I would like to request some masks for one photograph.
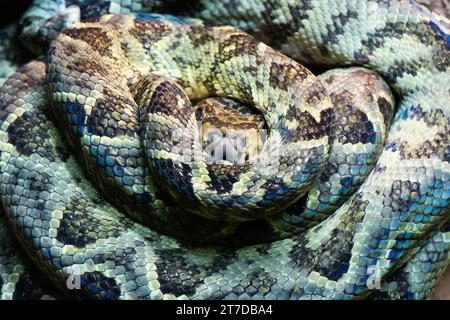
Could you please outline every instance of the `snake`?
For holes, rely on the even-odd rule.
[[[147,10],[188,14],[189,18],[143,14],[110,14],[94,17],[58,32],[36,44],[50,47],[47,56],[22,66],[0,89],[1,151],[0,164],[2,209],[11,233],[15,235],[31,262],[64,294],[75,297],[117,299],[324,299],[387,298],[419,299],[428,297],[449,261],[449,109],[447,105],[450,92],[448,20],[410,1],[211,1],[178,2],[174,1],[156,2]],[[199,118],[212,127],[246,129],[243,141],[267,125],[268,139],[255,150],[244,148],[244,159],[250,163],[208,163],[208,154],[197,152],[186,158],[186,150],[200,151],[203,147],[197,125]],[[1,254],[2,296],[11,297],[21,271],[19,266],[3,284],[8,265],[17,265],[21,257]],[[331,66],[364,66],[373,72],[359,67],[327,72],[317,77],[298,62]],[[79,279],[81,290],[71,290],[66,283],[70,279]],[[392,121],[393,100],[399,100]],[[217,130],[203,140],[216,139]],[[382,288],[370,285],[376,277]],[[358,92],[369,87],[370,94]],[[220,138],[219,145],[230,141]],[[385,93],[371,93],[375,88]]]

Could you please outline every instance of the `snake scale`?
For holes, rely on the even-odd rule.
[[[1,298],[48,297],[53,294],[49,280],[68,296],[82,298],[131,299],[331,299],[376,298],[422,299],[428,297],[449,261],[449,222],[450,173],[449,152],[450,45],[449,21],[410,1],[325,1],[201,0],[197,1],[130,1],[124,6],[105,0],[97,7],[90,2],[72,1],[80,8],[66,8],[64,1],[37,2],[23,20],[21,36],[34,52],[48,54],[21,67],[0,89],[0,189],[2,204],[0,267]],[[267,141],[254,152],[254,162],[240,164],[208,163],[197,126],[198,117],[216,127],[231,125],[248,129],[268,127]],[[292,58],[307,65],[367,67],[326,72],[317,77]],[[168,12],[190,17],[186,18],[140,13],[122,15],[131,11]],[[67,282],[71,277],[80,281],[81,290],[69,290]],[[26,263],[37,265],[42,275],[28,274]],[[30,260],[14,251],[19,246],[9,232],[16,236]],[[394,99],[387,85],[394,91],[397,107],[391,123]],[[254,117],[249,123],[244,120],[248,108]],[[199,151],[186,158],[186,150]],[[79,18],[87,22],[71,26]]]

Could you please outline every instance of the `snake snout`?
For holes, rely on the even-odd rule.
[[[229,165],[238,164],[242,165],[246,163],[254,162],[261,149],[267,135],[266,123],[263,116],[252,108],[232,99],[216,97],[203,100],[196,106],[198,126],[200,129],[200,136],[203,149],[207,156],[206,160],[208,164],[220,164]]]

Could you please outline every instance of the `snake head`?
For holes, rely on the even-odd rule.
[[[202,145],[203,149],[209,157],[208,162],[219,164],[243,164],[252,160],[261,150],[262,142],[260,138],[260,131],[263,130],[265,122],[263,116],[239,102],[226,98],[209,98],[201,102],[197,107],[197,112],[199,120],[199,126],[202,132]]]
[[[81,16],[79,7],[75,6],[70,6],[66,8],[57,7],[52,9],[46,8],[41,8],[37,9],[32,7],[24,15],[19,22],[18,33],[20,41],[31,51],[36,54],[44,54],[47,50],[50,42],[54,40],[61,31],[79,22]]]

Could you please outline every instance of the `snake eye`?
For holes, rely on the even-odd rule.
[[[24,30],[25,30],[31,26],[33,22],[33,18],[29,16],[20,20],[20,21],[17,27],[17,32],[18,36],[23,37],[24,35]],[[27,30],[26,32],[28,33],[29,31]]]
[[[33,20],[31,17],[25,17],[22,21],[21,19],[20,26],[19,26],[21,29],[22,30],[27,27],[28,27],[32,24]]]

